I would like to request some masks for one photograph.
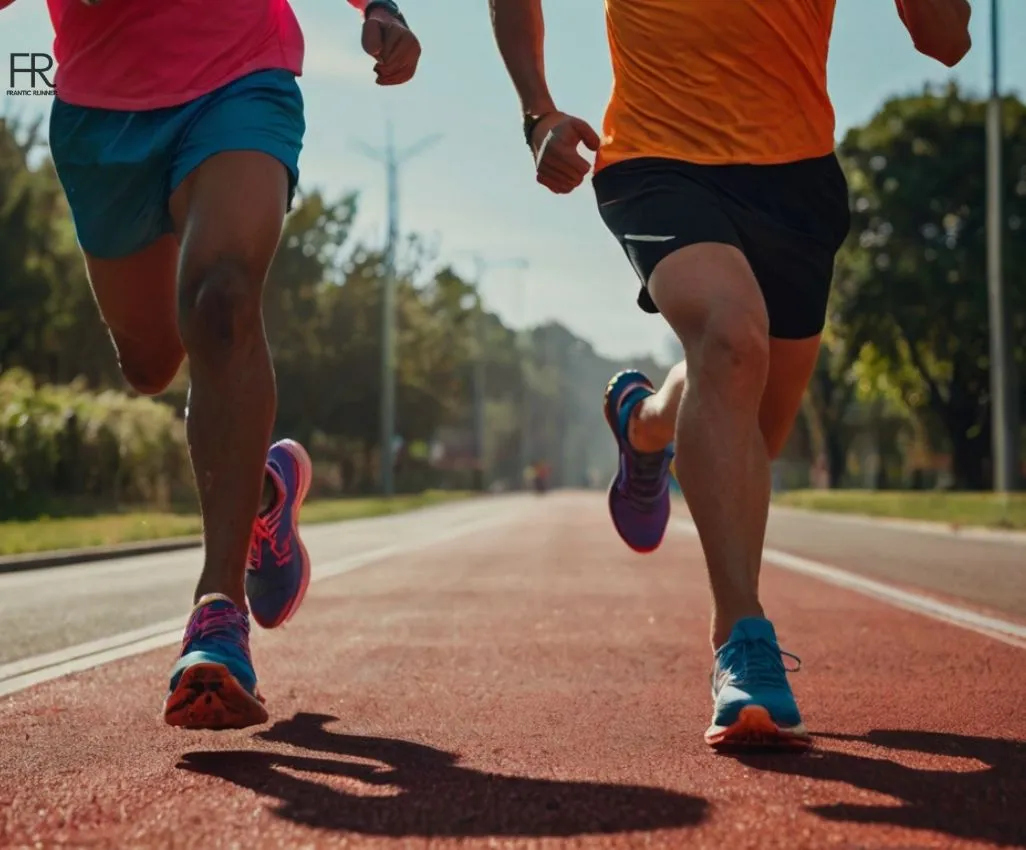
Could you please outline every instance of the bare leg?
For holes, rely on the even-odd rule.
[[[821,336],[817,335],[799,340],[770,338],[769,372],[759,411],[759,422],[771,460],[775,459],[783,449],[794,425],[805,390],[813,372],[820,345]],[[630,441],[636,450],[651,452],[662,450],[674,439],[677,416],[687,380],[687,364],[683,361],[672,367],[659,390],[636,406],[630,424]]]
[[[167,235],[132,256],[115,259],[101,259],[86,255],[85,259],[95,299],[112,338],[124,378],[138,392],[149,395],[161,393],[176,376],[185,355],[179,336],[176,317],[176,273],[178,261],[178,246],[174,236]]]
[[[783,449],[791,432],[818,355],[820,335],[798,340],[770,338],[769,371],[759,410],[759,424],[770,462],[778,457]],[[760,524],[752,524],[750,546],[759,553],[753,578],[758,592],[762,553],[764,549],[770,492],[767,496],[767,513]]]
[[[245,611],[244,575],[253,522],[261,505],[265,463],[276,407],[275,379],[262,319],[262,293],[267,270],[277,247],[287,203],[287,173],[281,164],[270,156],[255,152],[228,152],[210,158],[194,172],[172,198],[172,212],[181,235],[181,263],[178,280],[180,333],[189,359],[192,382],[188,418],[188,437],[204,520],[205,564],[195,593],[196,599],[211,593],[223,593]]]
[[[762,546],[752,545],[764,533],[770,492],[769,456],[759,425],[759,409],[768,371],[769,348],[768,321],[760,291],[744,255],[728,245],[706,244],[688,247],[667,257],[656,269],[648,285],[654,300],[683,343],[687,360],[676,426],[676,471],[705,551],[714,601],[712,640],[715,648],[726,642],[734,623],[743,618],[763,616],[756,585]]]
[[[815,365],[821,338],[817,336],[796,340],[769,338],[769,371],[759,410],[759,425],[770,461],[779,456],[791,432],[801,404],[801,400]],[[687,383],[687,363],[682,361],[671,369],[659,390],[636,406],[629,428],[630,443],[640,451],[658,451],[668,445],[674,437],[678,413]],[[761,552],[764,544],[766,522],[751,525],[752,546]],[[754,578],[757,590],[761,562],[757,560]]]
[[[94,295],[101,314],[109,330],[125,380],[139,393],[153,396],[163,392],[175,377],[185,357],[185,353],[179,332],[177,314],[177,271],[179,259],[179,245],[174,235],[168,235],[134,255],[116,259],[100,259],[87,254],[85,258]],[[260,505],[261,510],[269,509],[278,494],[270,476],[265,473]]]

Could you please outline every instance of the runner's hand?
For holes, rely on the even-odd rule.
[[[579,145],[584,144],[588,150],[597,151],[601,142],[597,134],[584,120],[556,111],[540,120],[532,132],[531,147],[534,154],[538,182],[556,194],[567,194],[580,185],[591,169],[591,165],[578,151]]]
[[[421,46],[416,36],[405,26],[381,7],[373,8],[363,25],[362,36],[362,46],[365,52],[377,60],[374,69],[377,76],[377,83],[382,86],[397,85],[407,82],[414,76],[421,53]]]

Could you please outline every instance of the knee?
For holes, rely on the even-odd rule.
[[[167,357],[160,359],[154,359],[148,362],[134,362],[123,359],[120,364],[121,371],[128,384],[137,392],[143,395],[152,396],[158,395],[166,390],[176,376],[184,357],[180,354],[173,358]]]
[[[176,376],[184,359],[184,350],[176,335],[164,345],[152,345],[152,339],[145,346],[125,338],[119,339],[117,334],[111,331],[120,370],[126,382],[137,392],[143,395],[154,396],[164,392]]]
[[[754,312],[750,314],[727,314],[713,318],[707,323],[696,351],[697,357],[696,369],[690,372],[699,383],[738,402],[749,401],[753,407],[758,407],[767,376],[769,363],[769,347],[768,324],[764,317]]]
[[[203,268],[182,281],[179,299],[179,320],[183,344],[191,360],[222,362],[238,350],[247,348],[262,337],[261,295],[262,281],[256,280],[241,262],[224,259]]]

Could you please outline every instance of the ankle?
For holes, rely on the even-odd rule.
[[[667,418],[654,402],[655,396],[649,396],[637,404],[631,414],[628,424],[627,433],[628,441],[635,450],[642,453],[653,453],[662,451],[673,442],[674,421],[666,422]]]
[[[763,609],[756,599],[744,605],[732,608],[729,613],[719,611],[714,614],[711,632],[711,642],[714,653],[728,642],[735,625],[742,619],[750,617],[764,618],[765,614]]]
[[[202,598],[212,595],[217,595],[225,597],[231,601],[244,613],[248,614],[248,607],[244,587],[240,582],[233,582],[227,583],[217,579],[211,580],[202,577],[194,592],[194,605],[199,603]]]

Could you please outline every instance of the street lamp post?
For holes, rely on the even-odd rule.
[[[990,92],[986,118],[987,146],[987,213],[986,220],[988,292],[990,331],[990,361],[993,489],[997,492],[1008,492],[1016,489],[1019,469],[1019,438],[1017,420],[1015,383],[1004,289],[1003,272],[1002,148],[1003,144],[1002,109],[999,74],[1000,61],[999,42],[999,1],[991,0],[991,47]]]
[[[396,350],[395,339],[397,254],[400,235],[399,216],[399,174],[401,165],[435,144],[442,138],[439,133],[425,138],[401,152],[396,151],[391,121],[386,123],[386,145],[383,151],[361,142],[354,142],[354,147],[368,157],[385,164],[388,207],[388,225],[385,252],[385,272],[382,291],[380,440],[381,446],[380,485],[382,494],[388,498],[394,494],[393,450],[395,439]]]

